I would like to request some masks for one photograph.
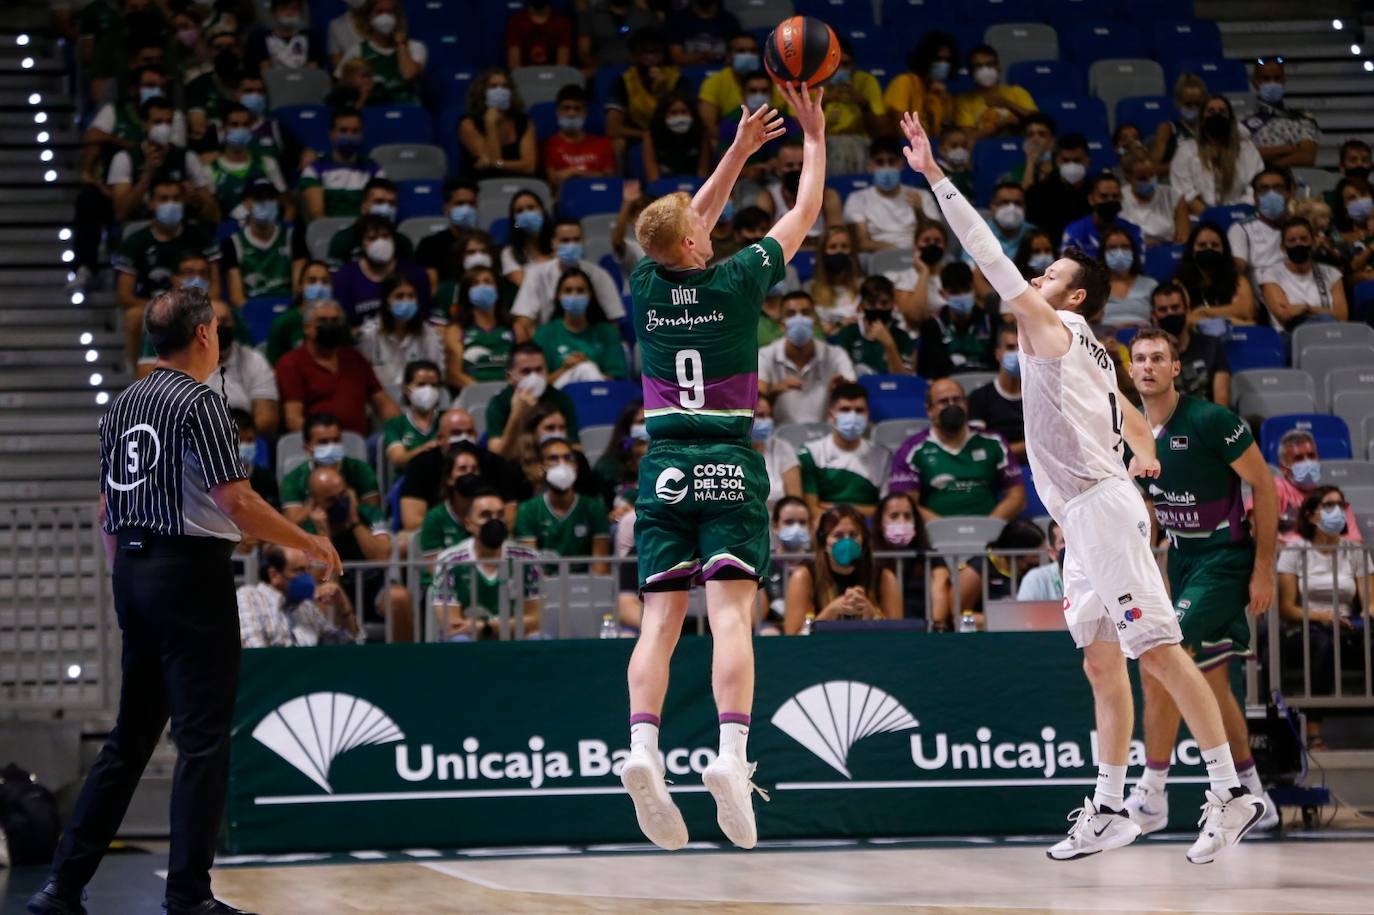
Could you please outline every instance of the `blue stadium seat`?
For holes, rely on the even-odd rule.
[[[530,105],[527,110],[527,114],[533,123],[535,128],[537,138],[540,143],[557,132],[557,103],[553,101],[546,101]]]
[[[1142,23],[1151,23],[1157,21],[1186,21],[1195,17],[1194,0],[1152,0],[1148,3],[1124,3],[1124,11],[1126,18]]]
[[[618,178],[570,178],[563,183],[558,203],[560,214],[571,218],[580,219],[587,215],[618,212],[622,201],[623,180]]]
[[[835,29],[872,27],[874,23],[873,18],[873,5],[871,0],[794,0],[794,10],[797,14],[813,16],[829,24]]]
[[[434,126],[430,113],[423,106],[370,106],[362,109],[364,128],[364,140],[366,148],[392,143],[430,143],[434,138]]]
[[[1172,278],[1182,257],[1184,249],[1184,245],[1163,245],[1147,248],[1143,267],[1146,274],[1161,284]]]
[[[1190,16],[1180,20],[1155,20],[1153,31],[1156,49],[1171,56],[1195,58],[1222,58],[1223,52],[1220,31],[1214,22],[1196,19]]]
[[[1049,514],[1035,488],[1032,471],[1029,461],[1024,461],[1019,464],[1022,472],[1022,481],[1025,488],[1026,500],[1026,507],[1021,514],[1023,518],[1032,519],[1044,516]]]
[[[917,419],[926,417],[925,401],[927,381],[919,375],[867,375],[860,378],[859,383],[868,391],[870,419],[875,423],[895,419]]]
[[[803,282],[809,282],[814,275],[815,270],[816,254],[814,250],[803,249],[797,251],[790,263],[797,273],[799,279]]]
[[[1152,137],[1160,123],[1170,120],[1174,115],[1173,100],[1166,96],[1140,96],[1121,99],[1117,104],[1112,128],[1128,123],[1135,125],[1143,138]]]
[[[1283,434],[1292,429],[1299,429],[1310,432],[1315,440],[1318,452],[1322,459],[1352,459],[1352,451],[1349,431],[1344,421],[1335,415],[1315,414],[1290,414],[1270,417],[1262,423],[1260,431],[1261,448],[1267,462],[1277,467],[1278,444]]]
[[[1117,58],[1153,58],[1153,46],[1150,36],[1136,25],[1109,21],[1078,21],[1066,27],[1067,35],[1061,35],[1061,47],[1069,58],[1085,66],[1098,60]]]
[[[639,385],[625,381],[605,381],[572,383],[563,388],[575,406],[578,426],[614,425],[626,404],[641,397],[642,393]]]
[[[466,110],[466,100],[469,87],[480,71],[471,66],[461,66],[447,67],[436,65],[426,69],[430,92],[438,110],[453,109],[460,115]]]
[[[994,23],[1009,22],[1027,22],[1036,20],[1036,5],[1025,0],[965,0],[957,5],[957,12],[964,21],[982,26]],[[967,47],[961,47],[961,52],[967,52]]]
[[[1215,222],[1220,226],[1223,232],[1233,223],[1252,217],[1256,211],[1253,206],[1245,204],[1236,204],[1211,207],[1204,210],[1198,222]]]
[[[503,246],[508,243],[510,234],[509,218],[502,217],[494,221],[488,226],[487,230],[494,243],[499,246]]]
[[[1374,280],[1368,280],[1355,285],[1350,298],[1350,304],[1351,320],[1363,323],[1374,323]]]
[[[1192,73],[1201,77],[1211,92],[1217,94],[1250,92],[1249,78],[1244,62],[1221,58],[1192,58],[1172,55],[1164,48],[1160,58],[1166,68],[1170,89],[1182,73]]]
[[[462,5],[470,9],[474,6],[480,6],[480,32],[474,31],[481,35],[484,46],[493,50],[503,67],[506,61],[504,39],[507,20],[525,5],[521,0],[482,0],[475,4],[469,0]]]
[[[1088,133],[1086,137],[1091,163],[1091,169],[1098,170],[1112,169],[1117,164],[1118,157],[1109,137],[1106,133]]]
[[[1233,327],[1224,344],[1232,374],[1251,369],[1286,368],[1288,364],[1286,345],[1282,336],[1272,328],[1261,325]]]
[[[681,176],[666,176],[649,183],[646,189],[650,197],[657,197],[681,191],[694,195],[704,183],[704,179],[685,175]]]
[[[950,10],[951,5],[944,0],[881,0],[881,24],[886,28],[897,28],[909,31],[908,45],[914,45],[924,32],[934,30],[950,31],[954,24],[954,18]]]
[[[398,193],[398,223],[410,218],[420,216],[441,216],[444,211],[444,203],[442,189],[444,181],[423,179],[397,181]]]
[[[855,191],[864,189],[872,185],[872,176],[868,173],[856,173],[852,174],[829,175],[826,179],[826,186],[835,189],[843,201]]]
[[[986,206],[998,181],[1012,169],[1025,163],[1026,155],[1020,138],[988,138],[974,144],[972,157],[974,176],[974,188],[975,206]]]
[[[418,36],[429,36],[438,30],[463,26],[471,17],[471,10],[465,8],[465,4],[452,2],[452,0],[405,0],[404,5],[410,34]]]
[[[1014,63],[1007,68],[1006,82],[1011,85],[1018,85],[1027,90],[1038,102],[1042,96],[1078,96],[1086,93],[1086,85],[1082,72],[1076,63],[1064,60],[1037,60]]]
[[[1034,98],[1039,110],[1055,119],[1059,136],[1071,133],[1082,133],[1088,135],[1109,133],[1110,127],[1105,106],[1101,100],[1087,95],[1047,96]]]
[[[1126,0],[1046,0],[1039,5],[1039,17],[1053,26],[1062,33],[1069,26],[1081,21],[1117,21],[1126,18]],[[1029,12],[1022,15],[1030,16]]]
[[[324,154],[331,148],[329,137],[331,110],[325,105],[307,105],[286,107],[274,110],[273,116],[284,130],[296,138],[302,146]]]
[[[246,300],[242,312],[252,342],[255,346],[263,343],[267,340],[271,326],[276,316],[285,312],[291,305],[292,301],[291,297],[261,297]]]
[[[602,66],[597,69],[590,82],[591,102],[592,107],[604,107],[614,85],[627,68],[623,66]]]
[[[1117,342],[1123,346],[1129,348],[1131,342],[1139,331],[1139,327],[1124,327],[1116,330],[1114,336]]]

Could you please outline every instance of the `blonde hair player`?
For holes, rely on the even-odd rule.
[[[1096,794],[1071,814],[1069,836],[1046,851],[1052,860],[1073,860],[1132,843],[1141,831],[1124,809],[1124,786],[1134,711],[1125,658],[1138,659],[1143,670],[1166,687],[1199,744],[1209,779],[1200,835],[1187,853],[1188,860],[1202,865],[1242,839],[1267,812],[1264,800],[1245,791],[1238,779],[1218,704],[1201,672],[1180,645],[1183,636],[1150,547],[1151,518],[1131,478],[1156,478],[1160,472],[1153,433],[1141,413],[1118,392],[1114,364],[1088,325],[1103,311],[1110,290],[1105,268],[1081,251],[1070,248],[1038,277],[1027,283],[979,215],[937,166],[928,139],[915,114],[907,113],[902,121],[908,164],[927,179],[948,223],[1016,319],[1019,333],[1027,450],[1039,494],[1066,537],[1067,552],[1063,571],[1066,621],[1076,644],[1083,650],[1085,671],[1093,689],[1100,746]],[[1122,446],[1128,444],[1133,455],[1129,468],[1123,467]]]
[[[745,759],[753,696],[752,611],[769,563],[768,474],[750,436],[758,394],[756,326],[767,290],[783,279],[786,263],[795,255],[821,208],[826,164],[822,93],[782,86],[804,135],[804,161],[795,205],[764,238],[712,267],[711,233],[746,161],[765,143],[783,134],[782,119],[773,108],[744,109],[736,137],[713,174],[693,197],[675,192],[648,205],[636,221],[636,236],[648,256],[632,271],[633,316],[643,364],[642,381],[649,448],[640,463],[635,535],[644,608],[641,631],[628,668],[631,750],[621,774],[645,836],[664,849],[678,849],[689,840],[685,824],[666,787],[658,738],[671,658],[684,622],[690,588],[704,582],[713,642],[712,685],[719,716],[719,756],[703,771],[703,782],[716,801],[720,828],[737,847],[752,848],[758,840],[752,803],[754,765]]]

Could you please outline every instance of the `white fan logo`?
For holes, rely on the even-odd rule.
[[[685,498],[687,491],[684,472],[674,467],[670,467],[663,470],[657,479],[655,486],[656,495],[667,504],[677,504]],[[682,484],[679,489],[678,484]]]
[[[333,793],[328,779],[331,762],[343,752],[359,746],[384,744],[404,740],[404,735],[388,715],[371,703],[357,697],[338,692],[319,692],[297,697],[283,704],[263,718],[251,735],[329,793]]]
[[[870,685],[855,681],[831,681],[809,687],[786,701],[772,717],[771,722],[845,777],[852,778],[847,766],[850,749],[862,738],[875,734],[907,730],[919,726],[913,716],[891,695]]]

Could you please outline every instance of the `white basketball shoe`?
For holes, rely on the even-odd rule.
[[[716,801],[718,812],[717,822],[725,836],[736,846],[745,849],[752,849],[757,844],[757,832],[751,794],[757,791],[766,802],[769,795],[752,783],[751,779],[757,767],[757,763],[748,763],[733,754],[727,753],[718,756],[703,772],[703,783]]]
[[[1083,806],[1071,812],[1067,818],[1074,824],[1069,829],[1067,838],[1048,849],[1046,853],[1050,859],[1058,861],[1075,860],[1130,844],[1141,834],[1140,827],[1125,813],[1112,813],[1100,811],[1094,805],[1091,799],[1085,798]]]
[[[1123,804],[1131,820],[1140,827],[1141,834],[1146,835],[1162,830],[1167,826],[1169,809],[1167,791],[1156,791],[1142,784],[1136,784]]]
[[[1202,828],[1198,838],[1187,853],[1188,861],[1197,864],[1211,863],[1222,850],[1239,843],[1264,818],[1269,806],[1263,798],[1244,793],[1226,798],[1208,790],[1199,823]]]
[[[666,850],[677,850],[688,842],[688,833],[682,816],[667,789],[659,756],[641,745],[633,747],[622,771],[621,779],[634,804],[638,823],[644,835],[656,845]]]

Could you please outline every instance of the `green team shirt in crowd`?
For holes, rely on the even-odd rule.
[[[344,457],[339,469],[346,483],[357,495],[360,500],[379,493],[377,479],[373,470],[366,462],[350,457]],[[285,475],[281,482],[281,501],[284,506],[304,504],[309,501],[308,483],[310,474],[314,468],[309,460],[303,462]]]
[[[1248,424],[1234,412],[1211,402],[1188,396],[1180,396],[1177,406],[1156,436],[1156,451],[1161,470],[1157,479],[1142,481],[1153,502],[1158,521],[1168,535],[1173,548],[1186,552],[1200,552],[1250,541],[1250,533],[1245,518],[1241,479],[1231,465],[1255,442]],[[1125,460],[1128,464],[1131,454],[1127,447]]]
[[[479,382],[501,381],[504,377],[510,353],[516,342],[513,332],[509,327],[498,325],[487,331],[474,325],[460,329],[463,352],[463,371]]]
[[[646,423],[651,439],[748,441],[758,394],[758,324],[766,291],[784,278],[786,266],[781,247],[775,239],[767,237],[746,247],[727,260],[703,270],[670,270],[647,258],[638,263],[631,276],[635,327],[643,365],[642,378]]]
[[[465,540],[470,539],[471,535],[461,520],[455,515],[449,503],[445,501],[429,509],[424,516],[419,534],[421,551],[425,556],[434,555],[456,545]],[[421,587],[428,587],[433,579],[432,569],[426,565],[421,574]]]
[[[562,320],[555,320],[540,327],[533,336],[534,341],[544,352],[548,368],[552,372],[560,368],[567,357],[575,352],[584,353],[589,360],[598,367],[608,379],[625,379],[627,372],[621,336],[617,327],[608,321],[602,321],[590,324],[580,332],[571,331]]]
[[[513,560],[531,560],[538,557],[534,550],[508,541],[502,545],[499,560],[478,560],[474,539],[469,537],[444,550],[436,559],[433,599],[436,604],[457,604],[466,610],[475,607],[494,617],[501,615],[503,583],[513,581],[517,572]],[[538,598],[541,574],[539,564],[527,561],[521,568],[523,587],[520,595],[510,594],[507,599],[518,597],[527,600]]]
[[[537,549],[556,553],[561,556],[591,556],[594,537],[609,535],[608,511],[601,499],[575,494],[572,506],[565,516],[556,515],[549,504],[547,495],[540,494],[520,503],[517,509],[513,535],[516,540],[532,540]]]
[[[417,428],[408,410],[399,415],[387,420],[383,428],[384,449],[395,443],[401,443],[408,452],[436,438],[438,429],[437,413],[428,431]]]
[[[836,504],[841,503],[862,506],[876,506],[880,496],[879,483],[887,479],[891,453],[884,447],[866,439],[861,440],[857,448],[850,450],[839,447],[832,434],[808,443],[798,454],[801,471],[803,493],[816,495],[822,504]]]
[[[248,158],[239,164],[226,162],[223,155],[218,156],[207,166],[211,176],[211,188],[225,218],[242,202],[247,188],[256,179],[268,179],[269,175],[261,155],[250,151]],[[274,161],[273,173],[281,174]]]
[[[292,254],[289,233],[278,224],[268,242],[260,243],[244,227],[237,231],[224,244],[223,266],[226,270],[237,267],[240,272],[246,298],[251,299],[262,297],[291,297]]]
[[[193,252],[203,255],[212,262],[220,260],[220,251],[212,233],[197,223],[183,222],[177,235],[169,240],[159,239],[150,224],[129,235],[119,246],[112,259],[115,271],[131,274],[136,278],[134,295],[145,299],[169,288],[182,253]]]
[[[884,348],[882,344],[864,337],[859,323],[852,323],[845,326],[833,337],[833,344],[845,350],[856,368],[863,364],[875,374],[886,374],[890,372]],[[909,335],[893,324],[889,324],[888,328],[903,363],[909,365],[914,351],[914,346]]]
[[[893,471],[888,488],[890,492],[917,491],[922,505],[941,517],[968,515],[985,516],[990,514],[1007,488],[1023,483],[1021,470],[1001,436],[969,428],[967,439],[958,450],[941,443],[930,428],[919,433],[900,448],[893,462]]]
[[[488,403],[486,414],[487,418],[487,436],[500,437],[510,416],[514,392],[514,387],[509,384]],[[579,430],[575,407],[570,397],[562,391],[549,385],[539,399],[539,404],[550,404],[555,405],[566,420],[569,443],[579,444]]]
[[[372,66],[374,85],[368,99],[368,104],[409,105],[417,104],[419,100],[411,82],[403,78],[400,72],[398,55],[395,49],[382,50],[375,47],[368,41],[363,41],[359,46],[359,57]]]

